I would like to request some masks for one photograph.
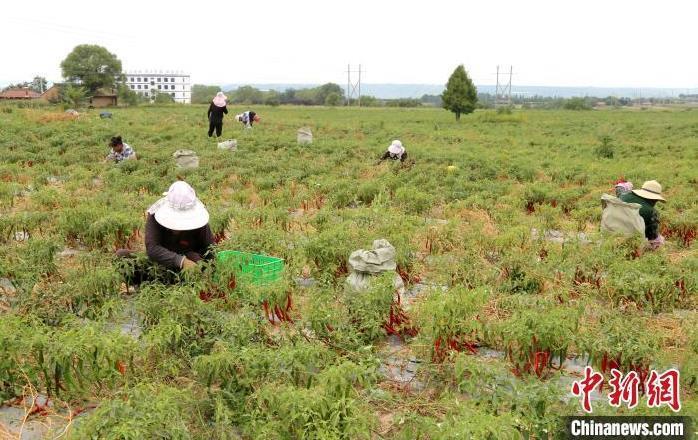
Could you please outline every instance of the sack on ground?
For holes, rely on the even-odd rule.
[[[304,145],[311,144],[313,140],[312,130],[308,127],[303,127],[297,130],[297,140],[298,144]]]
[[[193,168],[197,168],[199,165],[199,159],[194,151],[190,150],[178,150],[172,155],[175,159],[178,168],[188,169]]]
[[[231,139],[218,143],[218,149],[229,150],[233,151],[237,150],[237,140],[235,139]]]
[[[373,241],[373,247],[370,251],[361,249],[353,252],[350,256],[348,261],[350,270],[362,272],[373,273],[373,274],[396,270],[397,266],[395,260],[396,252],[394,247],[385,239],[381,239]]]
[[[615,197],[604,193],[601,198],[603,209],[601,221],[601,230],[608,232],[619,233],[625,235],[633,235],[638,233],[644,235],[645,231],[645,223],[639,212],[641,205],[634,203],[626,203]]]
[[[363,292],[370,288],[371,282],[377,274],[373,274],[364,272],[357,272],[355,271],[350,273],[344,283],[353,291],[358,292]],[[396,272],[394,276],[394,280],[393,284],[396,290],[401,294],[405,292],[405,286],[403,281],[399,274]]]

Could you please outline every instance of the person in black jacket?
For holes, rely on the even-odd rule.
[[[194,267],[203,260],[213,259],[212,249],[214,238],[208,222],[209,213],[197,197],[193,188],[185,182],[179,181],[172,184],[165,196],[159,200],[148,209],[145,231],[145,246],[149,264],[138,265],[126,276],[128,284],[135,285],[145,281],[151,281],[158,278],[151,275],[155,266],[161,269],[166,269],[165,273],[176,273]],[[125,249],[117,250],[117,257],[132,259],[136,256],[132,251]],[[172,282],[176,277],[166,277],[159,281]]]
[[[227,97],[222,92],[218,92],[216,96],[213,99],[209,107],[208,112],[209,125],[208,136],[211,137],[215,129],[217,138],[222,135],[223,116],[228,113],[226,105]]]

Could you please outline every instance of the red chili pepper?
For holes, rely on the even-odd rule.
[[[121,360],[117,361],[117,369],[121,375],[125,375],[126,371],[126,366]]]
[[[269,310],[269,306],[267,301],[265,299],[262,304],[265,314],[265,318],[271,323],[273,324],[273,317]]]

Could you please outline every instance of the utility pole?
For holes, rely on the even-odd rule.
[[[495,108],[497,108],[502,105],[511,106],[511,94],[512,84],[513,70],[513,66],[510,67],[508,82],[504,83],[505,82],[500,83],[500,69],[497,65],[496,78],[495,100],[494,104]],[[502,71],[503,75],[506,74]]]
[[[360,108],[361,102],[361,79],[362,67],[360,63],[357,70],[351,70],[351,67],[348,63],[347,68],[347,80],[346,105],[349,106],[351,105],[351,100],[356,96],[357,103]],[[352,74],[358,74],[358,81],[353,83],[352,79]]]

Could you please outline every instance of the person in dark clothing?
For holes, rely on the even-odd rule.
[[[213,234],[208,223],[209,215],[205,207],[196,197],[195,191],[186,182],[178,181],[171,185],[165,196],[150,207],[148,211],[145,229],[145,245],[148,262],[136,263],[133,251],[123,249],[116,252],[118,257],[132,260],[129,269],[125,274],[128,284],[136,285],[146,281],[156,280],[167,283],[175,282],[176,277],[170,276],[190,268],[196,267],[199,262],[212,259]],[[166,275],[160,277],[157,273]]]
[[[215,129],[216,137],[220,137],[222,133],[223,118],[228,112],[226,105],[227,97],[222,92],[218,92],[210,104],[207,115],[209,120],[209,125],[208,136],[211,137]]]
[[[629,203],[638,203],[641,207],[639,212],[645,223],[645,236],[655,248],[660,245],[665,241],[659,232],[659,216],[655,206],[658,201],[665,201],[661,193],[663,187],[656,181],[654,180],[645,182],[640,190],[634,190],[621,194],[619,198],[624,202]]]
[[[380,161],[386,160],[386,159],[405,161],[407,157],[407,153],[400,140],[394,140],[393,141],[386,151],[380,159]]]

